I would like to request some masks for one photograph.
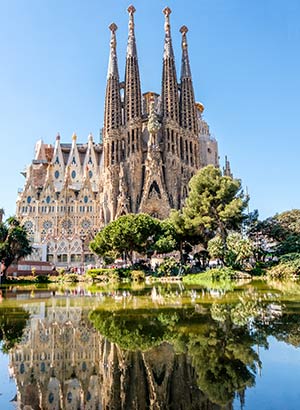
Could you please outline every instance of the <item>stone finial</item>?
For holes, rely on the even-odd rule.
[[[165,7],[163,10],[163,14],[167,17],[171,14],[171,9],[169,7]]]
[[[58,131],[56,138],[56,140],[60,140],[60,133]]]
[[[109,26],[109,29],[113,32],[111,33],[115,33],[115,32],[118,28],[116,24],[115,23],[111,23]]]
[[[180,29],[180,31],[179,29],[180,33],[184,34],[183,35],[187,33],[188,31],[188,30],[187,26],[183,25]]]
[[[129,14],[134,14],[136,10],[134,6],[132,5],[130,5],[127,10]]]
[[[165,24],[164,28],[167,36],[170,36],[170,21],[169,16],[171,13],[171,9],[168,7],[167,7],[163,9],[163,13],[165,16]]]
[[[90,132],[88,136],[88,140],[91,141],[93,141],[93,136],[91,132]]]
[[[132,5],[130,5],[127,10],[129,14],[129,30],[132,31],[134,30],[134,14],[136,10],[134,6]],[[133,34],[132,32],[131,34]]]
[[[186,34],[188,31],[188,29],[185,25],[181,27],[180,30],[179,30],[182,35],[182,48],[187,48],[187,43]]]
[[[75,132],[74,132],[72,136],[72,140],[75,141],[77,140],[77,136]]]

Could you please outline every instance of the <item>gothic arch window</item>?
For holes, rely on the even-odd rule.
[[[193,145],[191,140],[190,143],[190,162],[191,166],[194,166],[193,149]]]
[[[185,160],[187,164],[188,162],[189,155],[188,150],[188,142],[189,141],[185,140],[185,151],[186,157]]]
[[[149,200],[153,195],[157,194],[159,198],[160,199],[161,199],[161,195],[159,187],[156,181],[153,181],[150,187],[148,196]]]
[[[136,129],[136,151],[139,151],[139,131],[140,130]]]
[[[180,138],[180,156],[181,160],[184,160],[184,154],[183,150],[184,152],[183,147],[183,140],[181,136]]]
[[[116,142],[112,141],[111,150],[111,162],[113,165],[115,158],[115,143]]]
[[[183,188],[183,199],[187,198],[187,189],[185,185]]]
[[[107,147],[107,152],[106,165],[109,166],[110,158],[110,145],[108,142]]]
[[[132,152],[136,151],[135,150],[135,130],[133,130],[131,131],[132,139]]]
[[[125,141],[126,140],[122,139],[121,144],[121,161],[125,160],[126,151],[125,150]]]

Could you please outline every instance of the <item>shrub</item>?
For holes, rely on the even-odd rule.
[[[86,275],[92,279],[93,280],[118,280],[119,278],[119,276],[118,269],[114,268],[97,268],[95,269],[90,269],[86,271]]]
[[[57,270],[59,274],[60,275],[64,275],[65,273],[65,268],[58,268]]]
[[[254,276],[261,276],[265,275],[266,271],[266,270],[262,265],[261,267],[258,263],[256,266],[249,271],[250,274]]]
[[[131,279],[134,281],[144,281],[145,279],[145,272],[141,270],[132,270],[131,273]]]
[[[177,261],[173,258],[166,258],[156,269],[157,276],[161,277],[162,276],[178,276],[186,273],[189,268],[189,266],[181,264],[181,263]]]
[[[231,268],[227,267],[223,267],[221,268],[216,268],[208,270],[202,273],[187,275],[187,276],[183,278],[183,282],[186,283],[194,283],[206,281],[215,282],[232,280],[234,279],[236,275],[236,271],[235,271]]]
[[[123,279],[127,279],[131,277],[131,269],[129,268],[117,268],[116,270],[115,268],[116,274],[117,272],[119,278]]]
[[[79,278],[77,274],[73,273],[74,274],[69,274],[64,276],[64,279],[65,281],[74,283],[79,281]]]
[[[44,284],[45,282],[45,284],[50,282],[49,276],[47,275],[37,275],[39,276],[35,277],[35,282],[39,284]]]
[[[299,259],[300,261],[300,253],[294,252],[292,253],[290,253],[280,256],[279,259],[280,262],[286,262],[293,261]]]
[[[234,278],[236,275],[236,271],[234,270],[230,267],[224,267],[220,268],[215,268],[210,270],[209,272],[211,275],[212,279],[217,281],[222,280],[234,279]]]
[[[298,275],[299,275],[300,271],[300,258],[299,258],[297,259],[296,259],[284,262],[280,262],[278,265],[274,266],[267,271],[268,276],[271,278],[281,279],[291,277]]]

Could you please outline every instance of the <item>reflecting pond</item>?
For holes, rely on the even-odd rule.
[[[206,410],[299,409],[300,395],[300,285],[294,282],[257,282],[231,284],[222,287],[206,286],[185,286],[181,283],[160,285],[139,285],[129,288],[109,288],[77,286],[61,288],[9,287],[2,290],[0,309],[1,370],[0,375],[0,409],[9,409],[95,409],[151,409]]]

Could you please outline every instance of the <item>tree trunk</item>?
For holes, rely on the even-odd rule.
[[[0,280],[0,284],[3,284],[7,282],[7,270],[8,268],[4,266],[4,267],[1,272]]]

